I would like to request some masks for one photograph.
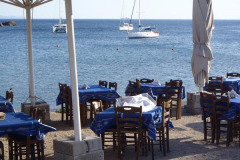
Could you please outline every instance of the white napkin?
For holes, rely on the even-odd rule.
[[[159,80],[153,80],[155,81],[151,83],[155,86],[161,86],[161,84]]]
[[[142,106],[142,111],[145,112],[152,110],[156,107],[156,102],[151,96],[150,97],[148,93],[144,93],[136,96],[128,96],[122,97],[117,99],[118,105],[118,107],[125,106],[139,107]]]
[[[232,99],[238,97],[239,96],[233,89],[230,91],[228,91],[228,96]]]
[[[81,88],[82,89],[88,89],[89,87],[87,84],[83,84]]]

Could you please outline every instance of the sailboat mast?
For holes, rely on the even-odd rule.
[[[60,1],[62,0],[59,0],[59,24],[62,24],[61,11],[61,2]]]
[[[139,1],[139,32],[141,27],[140,16],[140,0]]]

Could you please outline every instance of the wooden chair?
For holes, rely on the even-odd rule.
[[[73,114],[72,99],[72,94],[70,86],[66,86],[66,89],[64,93],[65,100],[65,104],[66,110],[65,108],[66,112],[66,123],[70,125],[71,127],[73,124]]]
[[[103,81],[99,80],[99,86],[103,86],[103,87],[107,88],[108,84],[108,82],[107,81]]]
[[[215,137],[215,104],[216,98],[214,94],[210,92],[200,92],[201,101],[202,115],[203,122],[204,128],[204,139],[206,142],[207,138],[207,131],[210,130],[211,132],[211,137],[212,143],[214,143]]]
[[[233,72],[231,73],[227,73],[227,78],[232,77],[240,77],[240,73]]]
[[[165,85],[165,93],[166,97],[171,99],[172,101],[171,109],[170,110],[170,114],[172,118],[172,112],[175,111],[176,111],[176,120],[179,119],[181,119],[182,110],[181,107],[181,99],[182,85],[182,81],[178,80],[171,80],[170,82],[166,82]]]
[[[145,79],[140,79],[140,83],[151,83],[155,80],[153,79],[151,79],[143,78]]]
[[[10,134],[8,135],[9,151],[9,158],[10,160],[14,160],[19,158],[20,160],[24,159],[28,159],[40,160],[44,160],[44,142],[43,140],[39,140],[34,136],[29,137],[21,135],[14,134]]]
[[[136,107],[127,106],[117,107],[115,105],[115,115],[117,128],[118,148],[118,155],[120,159],[124,150],[124,148],[128,143],[128,137],[130,134],[134,136],[132,137],[137,137],[137,141],[134,141],[136,152],[136,160],[138,159],[139,152],[141,140],[142,140],[142,131],[143,133],[142,126],[142,106],[138,108]],[[124,117],[125,114],[129,115],[128,117]]]
[[[41,123],[45,123],[46,111],[46,110],[31,106],[29,112],[29,114],[33,119],[40,120]]]
[[[162,100],[162,105],[161,103],[162,109],[162,117],[161,124],[156,127],[157,130],[159,134],[159,143],[160,149],[161,151],[163,146],[163,153],[165,157],[166,155],[166,153],[170,151],[169,142],[169,129],[170,113],[170,109],[172,104],[171,99],[165,98],[167,99]]]
[[[104,109],[106,109],[110,107],[115,105],[117,103],[115,102],[104,102]],[[113,90],[117,91],[117,83],[115,82],[109,82],[109,88],[111,89],[115,89]]]
[[[109,82],[109,87],[110,89],[113,88],[116,92],[117,90],[117,83],[115,82]]]
[[[7,91],[6,92],[6,99],[12,103],[13,103],[13,98],[14,96],[12,88],[11,88]]]
[[[4,160],[4,146],[2,142],[0,140],[0,160]]]
[[[130,96],[134,96],[140,94],[141,94],[140,87],[140,81],[138,80],[135,81],[137,82],[131,81],[129,81],[130,92]]]
[[[214,96],[221,97],[222,93],[223,83],[223,77],[219,77],[213,76],[211,77],[209,77],[209,81],[212,81],[208,83],[208,87],[207,91],[210,92],[212,92],[214,94],[216,95]]]
[[[63,123],[64,119],[64,113],[66,113],[66,106],[67,92],[66,94],[67,90],[66,92],[67,86],[66,84],[59,83],[60,96],[59,94],[61,101],[61,119]]]
[[[217,146],[219,144],[220,134],[226,132],[227,132],[227,137],[226,146],[229,146],[230,142],[232,139],[232,129],[233,121],[231,120],[223,119],[222,116],[230,107],[230,100],[229,96],[221,96],[221,97],[216,99],[215,106],[215,114],[216,132],[216,142]]]

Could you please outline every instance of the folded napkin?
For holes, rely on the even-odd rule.
[[[161,86],[161,84],[159,80],[153,80],[155,81],[151,83],[155,86]]]
[[[228,96],[232,99],[238,97],[239,96],[233,89],[230,91],[228,91]]]
[[[128,96],[122,97],[117,99],[118,105],[118,107],[125,106],[139,107],[142,106],[142,111],[145,112],[152,110],[156,107],[156,102],[148,93],[144,93],[136,96]]]
[[[87,84],[83,84],[81,87],[81,89],[86,89],[90,88]]]

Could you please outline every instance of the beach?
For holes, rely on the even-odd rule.
[[[159,147],[156,145],[154,146],[155,154],[155,159],[171,159],[175,160],[180,159],[195,159],[199,160],[214,159],[223,159],[227,160],[234,159],[240,159],[239,148],[238,140],[236,139],[231,143],[229,147],[226,147],[225,140],[227,140],[223,138],[218,146],[210,142],[210,138],[207,142],[203,140],[203,124],[202,120],[201,115],[192,115],[186,112],[183,106],[183,115],[181,119],[176,121],[175,117],[171,118],[175,128],[170,130],[170,151],[167,156],[163,156],[163,153],[159,151]],[[44,151],[46,160],[52,160],[54,155],[53,146],[53,139],[60,139],[65,138],[69,136],[73,136],[74,132],[73,127],[71,127],[64,122],[61,122],[61,114],[59,113],[51,112],[51,120],[45,124],[55,127],[57,131],[48,133],[45,138],[45,144],[46,148]],[[118,159],[117,154],[117,150],[113,151],[111,147],[105,149],[104,154],[104,159],[109,160]],[[123,159],[129,160],[134,159],[135,155],[134,148],[128,147],[123,157]],[[87,125],[82,128],[82,133],[87,134],[92,136],[96,136],[95,133],[89,128],[90,124],[90,120]],[[5,158],[8,159],[8,146],[6,137],[1,137],[0,140],[4,143],[5,151]],[[151,152],[148,152],[148,156],[142,156],[141,151],[140,153],[139,159],[147,160],[152,158],[151,156]]]

